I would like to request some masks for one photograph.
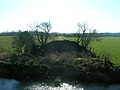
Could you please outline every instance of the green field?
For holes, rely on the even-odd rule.
[[[92,42],[91,46],[92,44],[92,46],[95,50],[95,51],[97,54],[98,55],[102,56],[103,54],[110,55],[110,60],[115,64],[120,65],[120,37],[103,37],[101,42],[94,42],[96,41]]]
[[[12,43],[11,45],[12,40],[12,36],[0,36],[0,51],[4,51],[2,50],[9,52],[10,52],[14,49],[12,49]]]
[[[109,54],[110,58],[110,59],[114,64],[119,65],[120,65],[120,37],[103,37],[101,42],[95,42],[95,41],[91,43],[91,45],[94,49],[98,56],[107,55],[108,56]],[[12,51],[13,50],[12,47],[12,43],[11,45],[12,39],[12,37],[10,36],[0,36],[0,51],[3,50],[8,51]],[[61,36],[58,37],[57,36],[55,40],[67,40],[65,39],[70,40],[75,40],[75,38],[71,37],[66,37],[68,38]]]

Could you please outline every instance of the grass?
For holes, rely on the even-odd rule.
[[[91,43],[92,46],[95,50],[96,54],[100,56],[104,55],[108,56],[113,63],[117,65],[120,65],[120,37],[103,37],[101,42],[97,42],[95,41]]]
[[[67,37],[61,36],[57,36],[57,38],[56,36],[54,40],[66,40],[75,41],[77,39],[74,37]]]
[[[12,36],[0,36],[0,52],[5,51],[10,52],[14,49],[12,49],[12,43],[11,45],[12,40]]]

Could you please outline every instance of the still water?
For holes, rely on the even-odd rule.
[[[15,80],[11,79],[0,79],[0,90],[120,90],[120,85],[116,84],[112,85],[103,85],[89,84],[77,84],[65,83],[61,83],[61,86],[57,87],[56,88],[53,84],[49,83],[37,82],[25,82],[21,83]]]

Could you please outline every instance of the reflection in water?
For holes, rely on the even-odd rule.
[[[9,79],[0,79],[0,90],[17,90],[18,82],[12,79],[11,80]]]
[[[62,83],[61,86],[58,87],[45,85],[39,84],[26,87],[25,90],[84,90],[84,89],[79,87],[79,88],[76,87],[68,84],[66,83]]]
[[[83,90],[120,90],[120,85],[114,84],[116,85],[100,85],[91,84],[87,85],[85,85],[81,86],[85,89]]]
[[[120,90],[120,85],[102,85],[88,84],[84,84],[70,85],[66,83],[62,83],[60,87],[55,87],[51,85],[46,84],[42,83],[44,84],[37,83],[39,84],[30,85],[25,87],[24,89],[27,90]]]
[[[47,84],[39,82],[32,82],[34,83],[28,82],[20,83],[15,80],[11,79],[0,79],[0,90],[120,90],[120,84],[116,85],[118,84],[110,85],[103,85],[89,84],[82,84],[78,83],[80,84],[75,84],[61,83],[62,84],[58,87],[55,87],[53,84],[49,83]]]

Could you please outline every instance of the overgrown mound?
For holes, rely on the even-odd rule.
[[[73,41],[65,40],[59,40],[57,41],[52,41],[46,44],[44,48],[44,51],[45,55],[48,55],[52,53],[61,53],[61,54],[65,52],[71,54],[72,56],[76,55],[78,57],[86,58],[91,57],[95,57],[95,53],[89,50],[85,50],[81,47],[83,46],[80,46],[77,42]]]
[[[74,41],[63,40],[61,41],[55,41],[49,42],[46,46],[45,51],[46,53],[57,52],[78,52],[82,50],[82,48],[78,43]]]

